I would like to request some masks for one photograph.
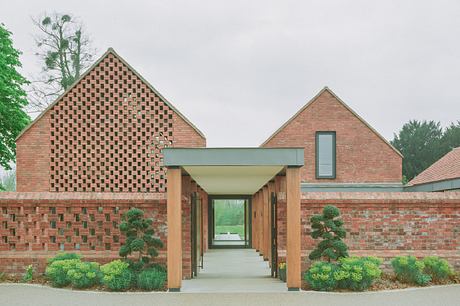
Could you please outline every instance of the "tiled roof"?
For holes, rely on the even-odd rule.
[[[421,173],[408,183],[409,186],[417,185],[434,182],[447,180],[451,179],[460,178],[460,146],[452,150]]]

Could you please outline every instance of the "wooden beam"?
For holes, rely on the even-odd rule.
[[[181,168],[169,168],[167,172],[167,224],[168,228],[167,243],[167,261],[168,283],[168,289],[171,291],[180,291],[182,278],[182,199],[182,187]]]
[[[287,284],[288,290],[299,290],[301,286],[301,220],[300,191],[300,168],[292,168],[288,167],[286,170],[287,200],[287,245],[286,249],[287,255]]]

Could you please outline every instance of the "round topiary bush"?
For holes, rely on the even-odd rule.
[[[129,263],[119,260],[115,260],[100,267],[101,271],[103,275],[101,280],[102,284],[108,288],[113,291],[124,291],[130,288],[134,278],[134,274],[129,268]]]
[[[99,283],[101,275],[99,264],[95,262],[81,262],[76,264],[73,268],[70,269],[67,273],[68,278],[72,286],[76,288],[89,288]]]
[[[160,269],[156,267],[152,267],[139,273],[137,281],[137,286],[141,289],[149,291],[163,289],[166,282],[167,275],[164,269]]]
[[[322,291],[332,291],[336,289],[338,284],[335,278],[334,279],[334,274],[337,270],[337,265],[333,263],[325,262],[315,262],[311,267],[304,275],[305,280],[313,290]]]
[[[53,287],[61,287],[68,286],[71,282],[68,276],[68,272],[76,267],[80,263],[81,263],[80,259],[66,259],[64,260],[60,260],[54,261],[48,265],[45,272],[45,276],[50,280]]]

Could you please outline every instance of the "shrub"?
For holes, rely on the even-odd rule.
[[[426,285],[431,279],[430,275],[424,273],[425,264],[413,256],[400,256],[393,259],[391,263],[397,279],[402,282],[409,283],[414,283],[420,285]]]
[[[432,280],[437,281],[445,280],[454,275],[454,271],[447,261],[436,256],[428,256],[423,259],[424,267],[424,273],[425,273],[431,276]]]
[[[66,259],[54,261],[47,266],[45,273],[46,277],[51,281],[52,286],[57,287],[62,287],[66,286],[70,284],[70,280],[67,274],[70,270],[75,269],[77,264],[81,263],[80,259]]]
[[[95,262],[78,262],[72,268],[71,267],[67,273],[68,279],[73,287],[78,288],[89,288],[97,284],[98,284],[100,277],[100,273],[99,264]]]
[[[73,253],[58,253],[55,257],[48,259],[48,264],[51,264],[56,261],[72,259],[81,259],[81,256],[77,254]]]
[[[158,256],[157,248],[163,247],[162,241],[154,236],[154,231],[152,227],[153,219],[144,218],[144,212],[141,210],[136,208],[132,208],[123,215],[123,221],[120,225],[120,231],[126,235],[126,243],[122,245],[119,251],[119,255],[129,262],[132,269],[136,271],[139,271],[144,268],[151,262],[154,257]],[[126,259],[130,254],[137,254],[138,259],[135,261]]]
[[[334,206],[328,205],[323,208],[322,214],[312,216],[310,221],[312,229],[311,236],[314,239],[322,238],[322,241],[317,246],[309,255],[310,260],[314,260],[323,258],[328,261],[335,260],[345,257],[348,257],[347,245],[341,240],[346,237],[346,232],[343,226],[343,221],[337,217],[341,216],[338,208]]]
[[[129,289],[134,278],[134,274],[129,268],[129,264],[126,262],[120,260],[116,260],[101,266],[100,268],[103,274],[102,279],[102,283],[112,291],[123,291]]]
[[[315,262],[309,270],[304,274],[304,278],[313,290],[324,291],[331,291],[337,288],[337,282],[334,277],[334,274],[337,270],[337,265],[333,263],[325,262]]]
[[[30,266],[27,266],[25,273],[23,276],[21,281],[27,283],[31,281],[32,281],[33,277],[34,270],[32,265],[28,265]]]
[[[334,272],[334,278],[338,283],[338,287],[355,291],[362,291],[369,288],[376,279],[380,278],[382,272],[379,266],[383,263],[381,259],[374,257],[349,257],[347,258],[340,258],[337,272]]]
[[[137,284],[140,289],[152,291],[150,290],[158,290],[163,288],[166,281],[167,276],[165,270],[161,269],[159,269],[155,267],[156,268],[151,268],[143,271],[138,275]]]

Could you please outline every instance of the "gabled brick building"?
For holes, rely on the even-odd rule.
[[[47,258],[59,251],[79,252],[86,258],[104,262],[118,257],[118,250],[124,239],[118,227],[122,214],[132,207],[140,207],[154,222],[155,232],[166,244],[158,259],[168,262],[168,289],[180,291],[182,279],[198,276],[200,259],[208,249],[214,247],[214,203],[216,199],[239,199],[244,201],[244,240],[239,246],[256,249],[271,266],[273,276],[280,261],[288,261],[287,287],[296,290],[301,286],[301,271],[308,263],[306,257],[315,244],[309,236],[310,230],[309,218],[327,204],[334,204],[341,208],[349,236],[346,241],[354,255],[376,255],[386,259],[401,254],[429,255],[435,252],[460,267],[460,238],[455,231],[460,228],[460,193],[403,193],[401,181],[402,155],[328,88],[322,90],[258,148],[207,148],[204,135],[114,51],[110,48],[82,77],[35,120],[17,139],[17,193],[0,193],[0,267],[0,271],[23,271],[25,265],[32,264],[43,271]]]
[[[204,147],[206,143],[205,136],[198,129],[112,49],[109,49],[72,87],[63,94],[23,131],[17,139],[17,191],[22,192],[141,192],[146,193],[165,192],[165,170],[162,164],[162,149],[168,147]]]

